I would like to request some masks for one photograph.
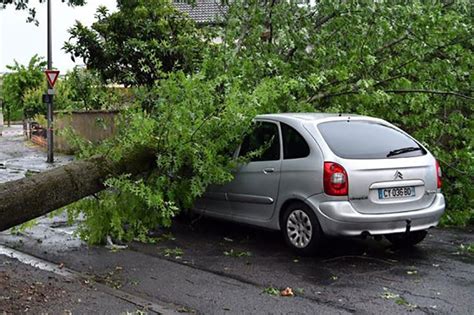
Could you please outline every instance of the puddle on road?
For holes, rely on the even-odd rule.
[[[13,169],[28,170],[32,172],[39,172],[43,171],[63,165],[73,160],[73,158],[68,156],[59,156],[55,157],[55,163],[51,164],[46,163],[46,157],[42,155],[34,155],[20,158],[10,159],[2,162],[7,169]]]
[[[32,253],[42,251],[50,253],[56,253],[81,250],[87,244],[75,234],[79,223],[84,219],[81,215],[72,225],[68,224],[68,215],[64,212],[58,214],[54,217],[44,216],[37,219],[35,224],[17,233],[12,233],[12,230],[0,232],[0,244],[4,244],[9,247],[18,248],[27,248]]]
[[[39,155],[35,154],[35,155],[20,157],[22,158],[13,158],[1,161],[0,164],[0,183],[2,183],[19,179],[33,175],[53,168],[67,164],[73,160],[73,157],[69,156],[57,156],[55,163],[51,164],[46,163],[46,159],[43,155]]]
[[[41,148],[32,145],[27,141],[24,140],[22,126],[14,126],[16,127],[7,128],[4,135],[0,137],[0,183],[16,180],[29,175],[47,170],[56,167],[64,165],[72,161],[74,157],[60,154],[55,156],[55,163],[52,164],[46,163],[46,154]]]
[[[11,181],[23,178],[24,177],[24,173],[19,171],[14,171],[4,168],[0,168],[0,183],[5,183],[3,182]]]

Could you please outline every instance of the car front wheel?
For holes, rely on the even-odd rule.
[[[427,230],[420,230],[422,231],[417,231],[409,232],[408,234],[404,233],[392,234],[385,235],[386,238],[394,245],[398,247],[408,247],[413,246],[423,241],[427,234]]]
[[[307,255],[314,254],[317,250],[321,242],[322,235],[319,223],[313,211],[309,207],[302,203],[293,203],[285,211],[281,228],[286,242],[290,247],[300,255]]]

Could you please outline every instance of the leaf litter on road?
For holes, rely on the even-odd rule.
[[[406,299],[398,294],[391,292],[388,288],[384,287],[383,286],[384,293],[380,296],[384,299],[389,300],[394,300],[394,302],[398,305],[406,306],[407,307],[411,309],[414,309],[418,307],[417,305],[409,303]]]
[[[293,297],[294,295],[293,290],[289,287],[287,287],[281,291],[280,294],[281,296],[286,297]]]
[[[184,254],[184,252],[181,248],[177,247],[173,248],[175,249],[168,248],[164,249],[164,256],[167,257],[173,257],[176,259],[181,259]]]
[[[249,257],[251,256],[251,252],[247,251],[239,251],[232,249],[228,250],[230,251],[224,251],[224,255],[226,256],[235,257]]]
[[[268,287],[264,289],[263,292],[264,293],[269,294],[267,295],[278,296],[280,294],[280,290],[279,290],[276,288],[272,287]]]

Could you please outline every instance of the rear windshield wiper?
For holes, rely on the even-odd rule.
[[[422,148],[420,147],[405,147],[403,148],[402,148],[390,151],[387,155],[387,157],[389,157],[406,153],[415,151],[422,150]]]

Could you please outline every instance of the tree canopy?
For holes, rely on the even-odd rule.
[[[26,111],[25,113],[24,98],[27,92],[32,89],[39,88],[44,82],[44,71],[46,63],[43,59],[35,55],[29,61],[28,65],[21,65],[15,61],[13,65],[7,66],[7,69],[12,72],[6,74],[3,79],[2,93],[3,97],[5,114],[8,121],[13,110],[20,110],[25,115],[29,115]]]
[[[107,87],[93,70],[89,70],[81,67],[75,67],[75,68],[59,78],[55,85],[55,93],[54,104],[55,110],[64,111],[75,110],[108,109],[126,107],[131,98],[127,89]],[[42,101],[42,97],[45,91],[45,85],[28,89],[23,96],[23,108],[26,118],[30,118],[34,117],[38,114],[45,115],[47,108]]]
[[[96,20],[90,28],[78,22],[68,31],[71,35],[71,40],[65,44],[64,49],[74,58],[82,58],[87,66],[99,72],[104,80],[130,85],[140,85],[151,86],[157,80],[172,71],[182,70],[188,72],[194,71],[205,44],[202,32],[197,28],[192,20],[186,18],[167,0],[136,0],[132,1],[118,1],[118,11],[110,14],[104,6],[97,9]]]
[[[0,0],[0,9],[5,8],[8,6],[12,6],[17,10],[28,10],[29,14],[28,19],[27,17],[27,22],[32,22],[36,24],[36,25],[40,24],[36,18],[36,10],[35,8],[31,8],[29,0]],[[84,0],[61,0],[62,3],[67,2],[68,5],[73,6],[81,6],[85,4],[87,2]],[[39,3],[43,3],[47,1],[48,0],[38,0]]]

